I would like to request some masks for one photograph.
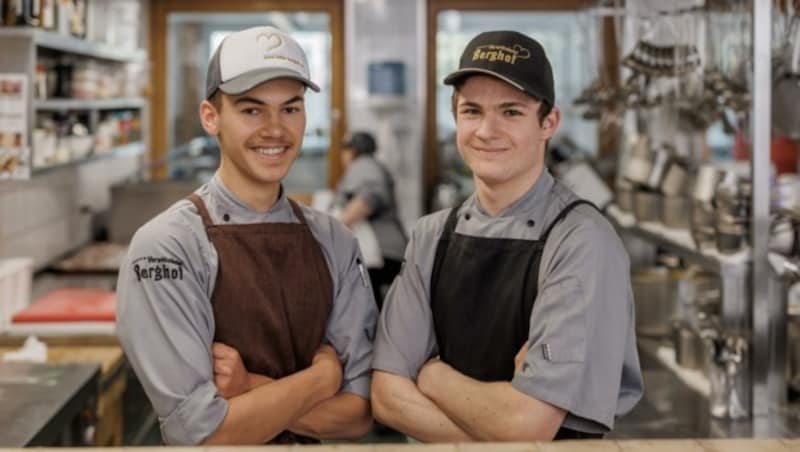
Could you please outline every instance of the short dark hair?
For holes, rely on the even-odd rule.
[[[222,106],[222,94],[220,90],[217,90],[207,99],[218,112],[221,110]]]
[[[532,96],[530,96],[539,102],[539,107],[537,113],[540,125],[543,125],[545,119],[551,112],[554,107],[542,99]],[[466,78],[453,85],[453,91],[451,99],[451,111],[455,119],[457,115],[457,108],[458,94]]]

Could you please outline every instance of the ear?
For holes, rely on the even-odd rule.
[[[202,126],[207,133],[212,136],[217,136],[219,133],[219,113],[215,107],[208,100],[204,100],[200,105],[199,110],[199,115]]]
[[[556,106],[554,106],[550,113],[546,116],[542,122],[542,130],[544,139],[548,139],[552,138],[555,134],[557,130],[560,123],[561,118],[561,114],[560,109]]]

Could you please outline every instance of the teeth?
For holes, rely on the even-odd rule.
[[[262,155],[271,156],[277,155],[283,152],[286,149],[283,147],[276,147],[274,148],[255,148],[255,151]]]

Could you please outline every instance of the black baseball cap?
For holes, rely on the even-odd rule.
[[[352,133],[348,138],[347,136],[342,146],[344,148],[350,148],[356,151],[358,155],[375,153],[376,147],[376,142],[371,133],[359,131]]]
[[[479,34],[468,43],[460,59],[459,68],[444,79],[445,85],[455,85],[468,76],[479,74],[494,76],[531,95],[553,106],[555,102],[554,82],[552,68],[544,49],[540,43],[527,35],[514,31],[491,31]]]

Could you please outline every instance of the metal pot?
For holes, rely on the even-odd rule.
[[[688,228],[690,224],[690,217],[691,203],[689,199],[683,196],[664,196],[662,199],[662,214],[661,218],[663,223],[667,226],[673,228]]]
[[[718,223],[716,229],[716,241],[718,252],[725,254],[733,254],[743,250],[745,243],[745,239],[746,229],[742,224]]]
[[[632,276],[632,284],[634,295],[636,318],[636,333],[642,336],[663,338],[669,336],[672,330],[671,323],[675,310],[675,304],[672,287],[672,280],[669,269],[665,267],[649,267],[636,271]]]
[[[719,176],[719,172],[716,167],[709,165],[703,165],[698,170],[695,180],[695,184],[693,192],[693,199],[700,202],[711,202],[714,196]]]
[[[645,185],[654,190],[658,190],[666,173],[671,154],[664,148],[659,149],[655,150],[652,156],[652,165],[650,173],[647,178]]]
[[[685,192],[688,179],[688,171],[684,165],[673,159],[669,164],[661,184],[661,192],[667,196],[677,196]]]
[[[640,222],[654,222],[659,221],[660,217],[661,209],[660,205],[661,201],[661,195],[655,192],[639,190],[634,192],[634,199],[633,212],[636,219]]]
[[[676,320],[673,324],[673,339],[676,356],[676,362],[681,366],[690,369],[702,369],[706,363],[706,346],[700,335],[684,322]]]
[[[616,185],[615,190],[615,202],[621,210],[628,212],[632,212],[634,203],[633,199],[634,191],[632,184],[625,182],[621,182]]]

